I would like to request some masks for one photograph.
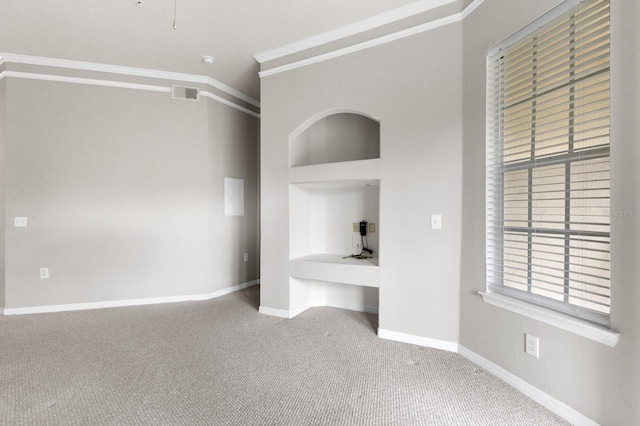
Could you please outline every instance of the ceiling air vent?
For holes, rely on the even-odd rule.
[[[198,88],[179,86],[174,85],[172,88],[172,99],[177,99],[197,101],[199,100],[199,90]]]

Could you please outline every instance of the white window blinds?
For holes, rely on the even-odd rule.
[[[534,30],[517,32],[518,40],[490,52],[487,61],[487,290],[509,295],[605,325],[609,324],[610,293],[609,136],[609,0],[587,0],[550,20],[548,16],[530,26]]]

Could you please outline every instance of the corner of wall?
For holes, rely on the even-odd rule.
[[[5,199],[5,155],[6,133],[6,79],[0,77],[0,225],[0,312],[1,315],[5,304],[5,228],[6,224]],[[0,70],[5,66],[2,63]]]

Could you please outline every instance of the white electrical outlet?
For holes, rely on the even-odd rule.
[[[248,262],[249,258],[249,254],[248,253],[244,253],[244,262]]]
[[[539,338],[536,337],[529,334],[525,334],[525,352],[530,355],[535,356],[533,357],[539,358]]]
[[[27,217],[14,217],[14,227],[27,227],[28,224]]]
[[[48,279],[49,277],[49,269],[47,268],[40,268],[40,278],[43,279]]]

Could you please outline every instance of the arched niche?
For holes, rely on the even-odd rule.
[[[335,109],[320,113],[304,122],[291,134],[289,143],[290,167],[296,167],[339,162],[372,159],[380,157],[380,123],[378,119],[358,111],[342,109]]]

